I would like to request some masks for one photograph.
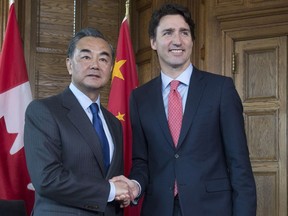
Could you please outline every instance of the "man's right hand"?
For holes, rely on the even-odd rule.
[[[134,200],[139,194],[139,187],[136,182],[133,181],[129,179],[122,175],[121,176],[117,176],[110,179],[115,185],[116,189],[116,193],[115,200],[121,201],[121,207],[125,207],[129,205],[130,203],[130,201]],[[119,189],[117,188],[119,185]]]

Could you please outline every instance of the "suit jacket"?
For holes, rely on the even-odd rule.
[[[103,106],[101,108],[114,142],[115,147],[112,161],[106,176],[105,172],[100,142],[91,122],[85,112],[76,98],[68,87],[63,93],[44,99],[32,101],[26,110],[24,136],[24,145],[28,169],[35,191],[34,216],[81,215],[92,215],[118,216],[122,215],[122,210],[116,202],[107,203],[110,190],[110,186],[108,181],[111,177],[123,174],[123,165],[122,130],[121,123],[109,112]]]
[[[163,102],[161,87],[162,83],[160,76],[133,91],[130,100],[130,108],[133,133],[133,165],[130,178],[137,180],[140,184],[143,192],[145,192],[141,215],[146,216],[172,215],[174,197],[173,192],[175,179],[177,179],[180,204],[183,216],[256,216],[256,194],[255,183],[251,167],[244,128],[242,103],[237,93],[231,78],[201,71],[194,67],[190,82],[180,135],[177,148],[174,147],[173,141],[169,130]]]

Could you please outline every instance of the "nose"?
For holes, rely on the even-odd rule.
[[[181,35],[179,33],[175,33],[173,36],[173,44],[176,45],[181,45],[182,41],[181,39]]]
[[[98,59],[92,59],[90,65],[90,69],[98,69],[99,68],[99,64]]]

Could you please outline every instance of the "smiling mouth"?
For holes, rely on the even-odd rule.
[[[175,53],[181,53],[185,51],[181,49],[179,49],[175,50],[177,49],[173,49],[171,50],[170,51],[170,52]]]

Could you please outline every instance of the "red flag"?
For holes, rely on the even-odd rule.
[[[109,98],[108,104],[108,108],[121,122],[123,127],[124,141],[124,172],[125,176],[128,176],[132,163],[132,136],[130,120],[129,115],[129,99],[131,91],[138,86],[138,78],[137,74],[134,54],[132,44],[130,37],[130,33],[127,18],[125,17],[121,25],[120,30],[117,47],[116,58],[112,76],[111,88]],[[141,206],[139,204],[138,206],[125,208],[125,216],[135,216],[140,215],[140,210]]]
[[[30,84],[29,84],[27,71],[24,56],[21,38],[18,28],[15,12],[14,3],[10,7],[6,31],[3,43],[0,61],[0,146],[0,199],[11,200],[24,200],[26,205],[27,214],[30,214],[34,201],[34,191],[31,190],[32,186],[27,170],[24,149],[23,135],[24,129],[24,115],[27,106],[32,99]]]

